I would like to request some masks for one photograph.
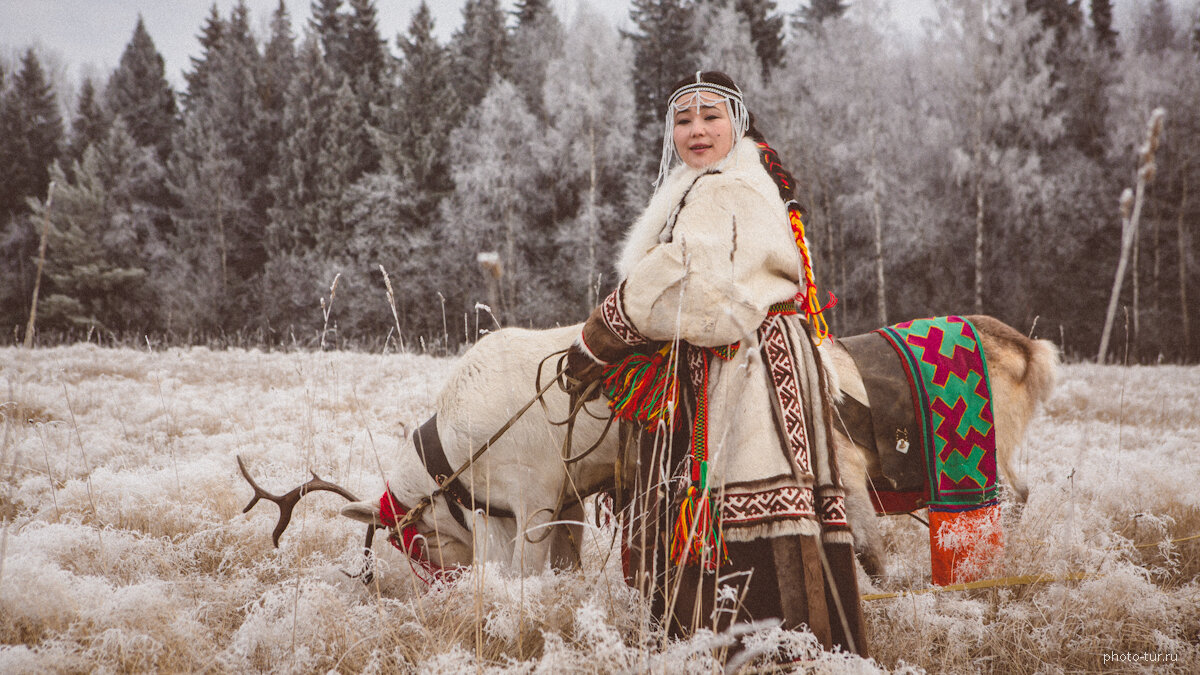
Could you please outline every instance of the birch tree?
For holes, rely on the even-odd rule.
[[[935,75],[945,86],[942,113],[952,122],[956,138],[953,170],[955,179],[968,188],[973,202],[974,260],[973,305],[975,313],[984,313],[987,223],[1008,219],[1008,226],[1015,226],[1029,202],[1039,200],[1043,172],[1036,148],[1050,143],[1062,133],[1062,115],[1052,110],[1057,87],[1052,81],[1047,54],[1053,42],[1053,33],[1042,33],[1037,17],[1027,14],[1022,5],[1000,0],[940,0],[937,4],[939,33],[935,39],[943,57],[933,64]],[[1001,190],[1015,208],[1004,212],[1003,203],[989,205],[987,196]]]
[[[629,71],[633,58],[613,28],[599,16],[581,6],[565,36],[565,54],[548,65],[544,94],[549,124],[547,161],[551,164],[549,174],[558,176],[557,189],[576,193],[578,202],[576,214],[562,223],[557,236],[564,250],[571,252],[571,282],[581,303],[578,309],[587,312],[598,303],[604,276],[611,276],[607,262],[626,224],[621,217],[623,175],[634,159],[634,103]]]

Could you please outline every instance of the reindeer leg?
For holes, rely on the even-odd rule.
[[[834,433],[834,444],[846,498],[847,517],[852,529],[857,556],[864,570],[869,576],[877,578],[885,574],[886,556],[875,510],[869,496],[868,487],[869,478],[864,450],[839,431]]]

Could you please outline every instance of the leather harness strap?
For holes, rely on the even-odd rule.
[[[428,473],[440,487],[441,492],[449,497],[448,502],[451,506],[451,513],[462,527],[469,531],[464,511],[482,510],[490,516],[515,519],[516,515],[510,510],[492,506],[481,500],[475,498],[469,487],[462,483],[459,477],[446,483],[446,479],[454,473],[447,457],[437,430],[437,413],[419,428],[414,436],[414,442]]]
[[[895,350],[877,331],[865,334],[838,339],[852,358],[861,376],[867,397],[865,415],[854,409],[856,401],[848,395],[839,410],[849,426],[859,427],[850,431],[855,442],[877,453],[883,475],[889,484],[885,489],[899,491],[919,491],[928,484],[924,453],[919,447],[920,429],[909,380]]]

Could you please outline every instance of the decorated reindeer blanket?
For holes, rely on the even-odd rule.
[[[869,400],[869,410],[857,414],[851,406],[842,408],[852,437],[863,446],[876,451],[887,485],[877,485],[871,496],[879,513],[906,513],[929,507],[932,580],[941,585],[970,580],[1003,549],[999,519],[996,435],[986,357],[974,327],[964,317],[950,316],[909,321],[880,329],[873,333],[841,340],[860,369]]]
[[[932,509],[954,512],[969,511],[994,502],[997,494],[996,438],[985,356],[973,327],[964,317],[950,316],[909,321],[877,330],[895,349],[909,382],[916,418],[916,437],[908,440],[925,460],[929,490],[928,506]]]

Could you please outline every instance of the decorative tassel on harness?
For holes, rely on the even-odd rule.
[[[641,424],[648,428],[655,428],[662,420],[674,425],[677,417],[671,413],[677,409],[679,391],[676,360],[672,346],[669,342],[656,352],[651,354],[634,353],[605,370],[602,392],[609,401],[609,405],[617,419]]]

